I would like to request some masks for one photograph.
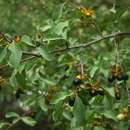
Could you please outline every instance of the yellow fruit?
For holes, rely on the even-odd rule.
[[[76,76],[76,79],[82,79],[82,76],[80,74]]]
[[[124,120],[125,118],[124,114],[120,113],[121,114],[118,114],[116,118],[119,120]]]
[[[79,74],[76,76],[76,80],[77,79],[83,80],[85,77],[83,75]]]

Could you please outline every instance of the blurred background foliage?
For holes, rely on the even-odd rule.
[[[7,32],[11,34],[15,34],[27,33],[31,35],[35,33],[36,29],[43,25],[48,23],[49,21],[53,21],[57,20],[60,10],[59,10],[65,1],[66,0],[39,0],[35,1],[31,0],[22,0],[24,1],[18,0],[0,0],[0,22],[1,28],[0,30],[3,32]],[[83,0],[76,0],[74,1],[70,0],[73,2],[78,5],[83,5],[87,7],[91,7],[94,8],[97,15],[97,19],[100,23],[101,28],[105,30],[108,29],[111,33],[111,28],[114,27],[113,29],[117,30],[122,29],[127,29],[128,30],[129,19],[129,0],[125,1],[121,0],[103,0],[105,1],[99,0],[93,0],[89,1]],[[74,11],[71,7],[68,11],[67,9],[71,6],[68,5],[64,7],[64,9],[63,13],[67,15],[63,15],[64,19],[67,17],[75,19],[76,15],[76,11]],[[69,16],[73,14],[73,17]],[[119,23],[123,23],[123,25],[121,24]],[[115,15],[116,12],[116,17]]]

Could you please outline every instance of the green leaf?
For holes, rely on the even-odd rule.
[[[28,45],[33,46],[34,46],[30,37],[26,35],[23,35],[21,41]]]
[[[107,130],[105,128],[101,127],[95,127],[94,130]]]
[[[84,104],[83,104],[81,99],[78,97],[77,96],[74,104],[74,109],[73,110],[74,116],[76,119],[77,123],[79,123],[79,124],[84,122],[85,116],[85,108]]]
[[[65,22],[60,22],[56,23],[56,26],[55,24],[52,30],[53,32],[59,36],[62,36],[65,40],[67,37],[67,28],[69,24],[69,21],[63,21]]]
[[[0,54],[0,63],[1,63],[7,54],[7,49],[5,47]]]
[[[60,37],[52,37],[50,38],[45,38],[44,37],[43,42],[48,41],[54,41],[64,39]]]
[[[111,111],[106,110],[106,111],[102,113],[106,118],[115,120],[116,121],[117,121],[116,117],[116,113],[115,113]]]
[[[92,68],[90,72],[90,77],[93,78],[95,74],[98,69],[98,68],[99,67],[96,66],[92,67]]]
[[[59,19],[62,17],[64,10],[63,10],[66,3],[65,1],[64,3],[60,5],[59,14]]]
[[[70,121],[71,121],[72,117],[72,115],[70,111],[68,110],[64,110],[63,113],[64,118],[65,118]]]
[[[36,122],[33,118],[29,117],[22,117],[21,120],[26,124],[30,126],[33,126],[37,123]]]
[[[43,27],[40,27],[40,29],[43,33],[44,32],[50,29],[51,27],[51,25],[47,25]]]
[[[9,65],[14,66],[12,67],[17,68],[19,66],[22,56],[22,52],[19,46],[14,44],[13,42],[9,47],[9,49],[11,53],[9,57]]]
[[[63,33],[64,29],[64,28],[68,27],[69,23],[70,22],[66,21],[64,22],[59,22],[55,25],[54,26],[53,30],[57,35],[61,35]]]
[[[5,117],[8,118],[17,117],[18,119],[19,115],[17,113],[13,112],[9,112],[7,113],[6,113]]]
[[[56,81],[52,79],[44,79],[44,82],[49,85],[54,86],[52,85],[56,85]]]
[[[102,96],[96,96],[90,99],[92,100],[89,100],[89,104],[93,105],[97,105],[101,104],[102,101],[104,97]]]
[[[88,110],[87,109],[86,114],[85,116],[87,117],[85,117],[87,121],[91,121],[93,119],[95,112],[95,110]]]
[[[84,128],[82,127],[74,127],[70,129],[68,130],[84,130]]]
[[[18,87],[18,82],[16,78],[16,73],[14,72],[16,71],[12,72],[12,74],[9,80],[10,85],[14,88],[16,88],[17,85]]]
[[[113,97],[115,97],[114,88],[110,86],[112,88],[104,87],[104,89],[107,93],[108,92],[109,95]]]
[[[54,108],[55,107],[53,114],[52,112],[52,118],[55,122],[60,120],[62,118],[61,114],[62,115],[63,110],[61,109],[63,105],[63,102],[61,100],[59,103],[55,104]]]
[[[45,103],[45,99],[44,98],[40,98],[38,101],[38,103],[42,111],[43,110],[45,113],[48,109],[47,108],[47,105]]]
[[[63,91],[64,92],[60,92],[56,93],[56,94],[53,99],[52,98],[51,104],[55,104],[59,103],[59,102],[64,100],[65,99],[69,96],[71,95],[71,93]]]
[[[50,55],[45,47],[42,46],[37,48],[38,54],[39,52],[41,56],[48,61],[51,61],[52,60],[51,55]]]
[[[9,125],[9,124],[5,122],[0,122],[0,130],[5,130],[3,129]]]

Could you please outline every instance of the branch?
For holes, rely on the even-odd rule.
[[[122,36],[130,36],[130,32],[117,32],[119,33],[108,34],[110,35],[103,36],[97,39],[86,43],[80,44],[66,48],[57,49],[57,50],[50,51],[50,53],[55,53],[67,51],[79,48],[86,48],[103,40],[104,40],[115,37]],[[23,52],[23,54],[30,55],[32,56],[30,57],[29,57],[25,59],[24,59],[21,61],[22,63],[26,61],[37,57],[42,57],[40,55],[35,53],[29,52]],[[1,64],[0,69],[7,67],[9,65],[2,65]]]
[[[69,47],[69,45],[67,48],[63,48],[51,51],[50,53],[55,53],[60,52],[67,51],[78,48],[86,48],[101,41],[107,39],[119,36],[130,36],[130,32],[118,32],[120,33],[115,33],[104,36],[101,37],[97,39],[86,43],[80,44],[73,46]],[[40,57],[40,55],[38,54],[33,53],[29,52],[23,52],[24,54],[31,55],[36,57]]]
[[[101,41],[107,39],[119,36],[130,36],[130,32],[121,32],[112,34],[104,36],[103,36],[95,40],[85,43],[76,45],[71,47],[65,48],[60,49],[52,51],[51,53],[62,52],[63,51],[70,50],[78,48],[86,48]]]
[[[28,57],[26,58],[21,60],[21,64],[22,63],[28,60],[36,58],[36,56],[32,55],[34,56]],[[9,66],[8,64],[3,64],[5,65],[0,65],[0,69],[1,69],[5,68]],[[40,56],[40,55],[39,54],[39,56]]]

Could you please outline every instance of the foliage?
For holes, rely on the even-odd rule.
[[[0,130],[4,129],[11,130],[17,123],[22,122],[33,128],[41,121],[46,119],[47,123],[47,129],[56,130],[62,129],[63,130],[127,130],[130,125],[130,112],[128,98],[130,98],[129,85],[130,81],[129,77],[130,73],[129,66],[130,65],[129,60],[130,49],[129,44],[130,40],[129,23],[130,19],[129,12],[129,7],[130,1],[101,0],[93,1],[77,0],[73,1],[65,0],[40,0],[34,1],[30,0],[26,1],[14,0],[0,0],[0,22],[1,26],[0,39],[0,106]],[[5,115],[1,118],[1,114]]]

